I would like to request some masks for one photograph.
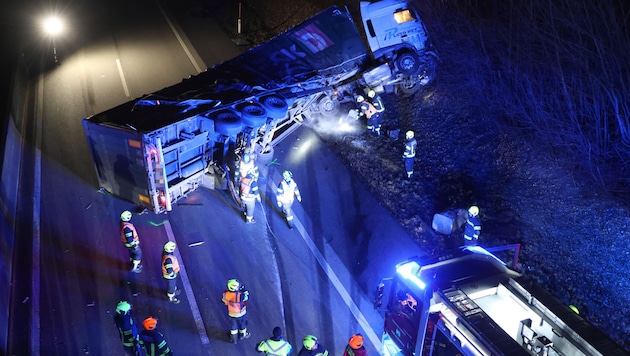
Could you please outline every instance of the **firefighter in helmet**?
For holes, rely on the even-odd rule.
[[[140,273],[142,269],[141,261],[142,257],[142,251],[140,247],[139,237],[134,225],[130,222],[132,217],[132,212],[126,210],[121,213],[120,218],[121,240],[125,247],[127,248],[132,266],[131,272]]]
[[[413,177],[415,160],[417,144],[417,142],[414,137],[415,136],[414,131],[408,130],[405,136],[406,140],[403,155],[403,160],[407,177],[407,179],[411,179]]]
[[[124,350],[126,356],[140,356],[139,333],[137,328],[131,315],[131,304],[126,301],[121,301],[117,304],[116,313],[114,316],[114,321],[119,333]]]
[[[481,229],[481,224],[479,216],[480,209],[476,206],[471,206],[468,210],[468,217],[465,224],[463,237],[465,241],[465,246],[472,246],[477,245]]]
[[[329,354],[328,350],[320,344],[318,338],[312,335],[306,335],[303,340],[303,346],[297,356],[328,356]]]
[[[359,333],[352,336],[349,340],[348,344],[342,356],[367,356],[367,352],[363,344],[363,336]]]
[[[259,174],[258,169],[252,154],[246,151],[239,162],[238,172],[237,170],[238,175],[241,179],[246,176],[251,172],[257,180]]]
[[[140,344],[144,350],[146,356],[172,356],[173,354],[168,345],[164,337],[164,335],[157,330],[158,320],[150,316],[142,322],[144,330],[140,332],[139,339]]]
[[[357,98],[357,102],[359,106],[360,115],[366,117],[367,121],[367,130],[380,136],[380,131],[382,123],[381,113],[379,113],[372,103],[368,101],[360,94]]]
[[[179,304],[180,300],[175,296],[180,294],[180,291],[177,287],[177,279],[180,269],[179,263],[177,258],[174,254],[176,247],[176,242],[169,241],[164,246],[162,254],[162,269],[163,277],[167,282],[167,295],[170,303]]]
[[[236,279],[231,279],[227,281],[227,290],[223,291],[222,301],[227,307],[231,325],[230,332],[230,338],[233,343],[236,344],[238,339],[242,339],[250,337],[251,334],[247,332],[247,313],[246,304],[249,299],[249,293],[245,287]]]
[[[285,170],[282,174],[283,180],[278,185],[276,193],[277,206],[282,209],[286,219],[288,226],[292,229],[294,225],[293,221],[294,217],[292,207],[295,198],[301,203],[301,195],[298,187],[293,178],[292,172]]]
[[[241,178],[240,183],[240,194],[241,200],[244,206],[244,211],[246,223],[255,223],[254,214],[256,203],[261,201],[259,190],[256,177],[253,172],[249,171],[245,176]]]

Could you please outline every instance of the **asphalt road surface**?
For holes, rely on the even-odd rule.
[[[395,264],[421,251],[361,184],[311,130],[302,127],[274,148],[278,164],[261,166],[260,182],[263,199],[255,211],[256,224],[247,225],[227,191],[200,189],[177,203],[169,214],[136,214],[133,219],[141,240],[144,270],[139,274],[129,274],[128,255],[119,238],[119,214],[126,209],[136,210],[134,205],[100,192],[82,128],[81,119],[177,82],[210,66],[238,55],[243,50],[232,43],[209,19],[187,17],[185,9],[148,2],[111,1],[96,7],[84,7],[85,17],[94,20],[89,29],[76,28],[74,42],[60,50],[61,64],[37,77],[28,94],[31,119],[25,123],[25,146],[20,183],[20,222],[16,256],[20,262],[19,279],[14,287],[9,355],[106,355],[123,353],[112,318],[118,300],[130,300],[136,323],[151,315],[159,320],[158,326],[177,355],[254,355],[256,343],[270,336],[274,326],[281,326],[298,353],[303,336],[314,333],[333,355],[340,355],[349,337],[359,331],[365,336],[369,355],[379,354],[383,317],[372,307],[372,290],[382,278],[393,275]],[[251,292],[248,314],[251,338],[232,346],[228,336],[229,324],[221,295],[229,278],[238,278]],[[295,205],[296,227],[290,231],[275,205],[274,190],[284,169],[292,170],[304,201]],[[161,248],[168,240],[177,242],[182,272],[178,280],[182,303],[175,305],[168,302],[160,267]]]

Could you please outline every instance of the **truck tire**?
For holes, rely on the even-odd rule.
[[[243,124],[240,116],[235,112],[231,110],[223,110],[212,114],[211,117],[214,121],[215,127],[215,131],[221,134],[229,136],[235,135],[241,132],[243,128]]]
[[[269,96],[262,97],[260,101],[263,107],[267,112],[268,117],[275,119],[279,119],[285,117],[288,109],[288,105],[285,99],[277,95],[267,95]]]
[[[340,105],[339,101],[334,99],[327,95],[325,95],[320,99],[318,103],[318,107],[319,111],[323,117],[328,118],[338,117],[340,110]]]
[[[404,96],[410,96],[416,93],[422,86],[419,80],[419,79],[414,76],[410,76],[408,77],[407,77],[401,81],[398,87],[401,92],[402,92]]]
[[[266,123],[268,115],[264,107],[256,103],[249,103],[240,109],[242,121],[244,125],[254,128],[260,127]]]
[[[417,73],[420,67],[420,61],[417,53],[410,51],[404,51],[397,57],[396,62],[398,68],[401,73],[405,75],[413,75]]]

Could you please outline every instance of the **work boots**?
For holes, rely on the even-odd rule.
[[[238,337],[237,334],[230,334],[230,337],[233,344],[237,344]]]

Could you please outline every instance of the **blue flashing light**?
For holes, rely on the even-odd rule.
[[[411,261],[401,265],[396,268],[397,272],[404,278],[412,282],[422,290],[426,289],[426,284],[417,277],[416,273],[420,270],[420,266],[415,262]]]

